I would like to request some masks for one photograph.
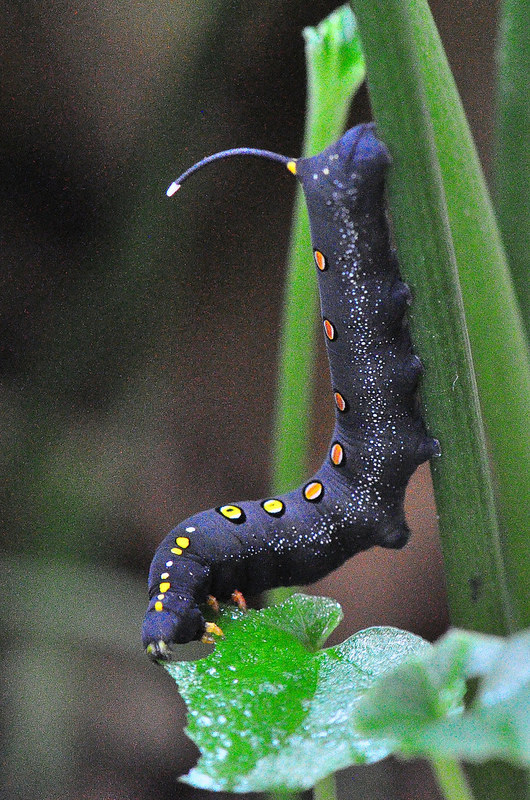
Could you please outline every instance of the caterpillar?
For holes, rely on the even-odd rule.
[[[323,329],[328,353],[336,421],[328,452],[319,471],[300,487],[288,493],[253,501],[234,502],[194,515],[177,525],[159,545],[151,565],[148,583],[150,600],[142,631],[143,644],[152,661],[169,659],[172,645],[197,639],[212,641],[223,632],[213,623],[205,621],[200,605],[225,600],[243,603],[243,596],[279,586],[311,583],[335,569],[353,555],[377,545],[387,548],[402,548],[410,537],[403,506],[406,484],[418,465],[441,452],[438,441],[427,435],[416,392],[423,367],[413,351],[405,313],[412,297],[408,287],[400,278],[398,260],[391,243],[385,204],[385,174],[391,159],[386,147],[376,136],[373,124],[362,124],[348,131],[341,139],[316,156],[294,160],[268,151],[238,148],[207,157],[190,168],[167,189],[170,197],[191,174],[213,160],[239,155],[254,155],[279,161],[301,181],[309,213],[313,253],[320,294]]]

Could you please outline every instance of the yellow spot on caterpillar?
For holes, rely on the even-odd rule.
[[[296,160],[292,160],[287,163],[287,169],[294,175],[298,174],[297,173],[297,167]]]
[[[170,552],[177,555],[181,555],[183,551],[181,550],[183,549],[178,548],[174,547],[176,548],[171,548],[171,550]]]
[[[169,573],[165,572],[161,574],[161,579],[164,580],[169,578]]]
[[[327,269],[327,263],[325,257],[319,250],[315,250],[314,255],[315,261],[317,266],[320,271],[323,271]]]
[[[171,585],[169,582],[161,582],[159,586],[160,591],[163,593],[167,592],[170,589]]]
[[[342,462],[344,458],[344,451],[341,445],[337,442],[333,444],[330,452],[330,456],[331,460],[334,465],[339,466]]]
[[[163,606],[162,602],[158,601],[155,604],[155,609],[157,612],[161,612],[163,610]]]
[[[270,499],[263,501],[262,506],[264,510],[268,513],[272,515],[279,515],[283,512],[285,508],[284,504],[281,500],[275,499]]]
[[[176,538],[176,544],[180,547],[184,549],[188,547],[190,543],[190,540],[186,537],[180,537],[180,536]]]
[[[305,486],[303,490],[303,495],[307,501],[314,502],[320,499],[323,495],[324,488],[322,484],[318,481],[312,481]]]
[[[243,514],[242,509],[236,506],[232,505],[226,505],[219,508],[219,512],[226,518],[232,520],[236,520],[240,518]]]

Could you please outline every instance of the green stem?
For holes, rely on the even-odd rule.
[[[359,24],[367,65],[370,94],[379,132],[391,152],[394,165],[389,174],[389,200],[403,275],[412,288],[415,298],[410,317],[413,340],[425,366],[422,394],[428,428],[441,441],[442,457],[432,463],[433,476],[447,580],[448,599],[453,624],[492,633],[506,633],[511,626],[499,541],[499,534],[484,436],[445,201],[429,112],[427,108],[418,56],[409,16],[409,0],[357,0],[353,3]]]
[[[530,273],[528,261],[530,246],[530,149],[527,145],[528,131],[530,127],[530,112],[528,76],[530,72],[530,27],[528,23],[528,0],[505,0],[502,4],[498,49],[499,74],[498,81],[495,177],[496,205],[500,226],[527,332],[530,338]]]
[[[423,79],[446,196],[450,226],[453,239],[481,405],[496,482],[496,494],[503,531],[502,545],[516,625],[523,627],[530,625],[530,561],[527,548],[530,514],[530,428],[528,424],[528,408],[530,404],[530,367],[527,346],[509,271],[484,177],[457,89],[427,3],[409,0],[410,16],[419,53]],[[524,209],[530,194],[519,199],[519,208]],[[528,221],[523,210],[521,221],[522,230]],[[522,154],[524,137],[519,139],[518,146]]]
[[[473,796],[469,787],[463,771],[459,764],[456,760],[450,759],[439,758],[431,760],[431,765],[443,794],[446,800],[473,800]]]
[[[313,790],[313,800],[335,800],[337,795],[336,790],[336,782],[335,775],[331,774],[317,783]]]
[[[512,627],[511,609],[506,592],[495,509],[458,282],[454,266],[428,103],[432,103],[433,119],[436,123],[435,105],[442,106],[450,96],[436,40],[424,29],[419,39],[420,15],[427,19],[426,1],[422,0],[357,0],[355,6],[364,45],[373,106],[379,129],[395,160],[389,181],[389,197],[403,272],[415,291],[411,322],[414,340],[426,366],[423,394],[428,424],[441,440],[443,455],[433,466],[433,478],[439,515],[451,618],[454,624],[487,632],[504,633]],[[472,779],[478,797],[524,798],[524,784],[518,771],[479,766]],[[440,160],[458,158],[462,161],[475,158],[464,141],[452,141]],[[431,84],[426,81],[427,101],[415,41],[421,42],[424,59],[432,62]],[[475,268],[480,264],[481,252],[473,253]],[[461,190],[465,189],[466,176],[460,177]],[[504,341],[497,356],[504,358]],[[487,319],[490,310],[481,310]],[[456,114],[454,106],[447,113]]]

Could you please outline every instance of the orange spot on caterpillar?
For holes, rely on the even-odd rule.
[[[344,398],[339,392],[335,392],[334,395],[335,402],[337,407],[339,411],[343,412],[346,410],[347,406],[346,402]]]
[[[324,255],[318,250],[314,250],[314,256],[316,264],[319,270],[323,271],[327,269],[327,262]]]
[[[330,341],[334,340],[336,337],[336,332],[334,327],[330,321],[326,319],[324,319],[324,327],[325,333],[327,337]]]
[[[334,465],[339,466],[343,462],[344,458],[344,451],[340,443],[335,442],[332,447],[330,453],[330,459]]]
[[[314,502],[322,498],[324,490],[323,484],[318,481],[312,481],[305,486],[303,490],[303,495],[307,501]]]

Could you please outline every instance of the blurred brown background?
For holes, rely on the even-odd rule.
[[[2,797],[89,800],[199,799],[204,794],[174,781],[193,764],[197,753],[182,733],[185,711],[170,678],[145,660],[139,641],[148,566],[156,544],[178,520],[217,503],[267,494],[281,292],[294,183],[271,163],[228,161],[201,173],[175,201],[166,200],[164,190],[177,173],[207,153],[244,143],[297,156],[301,147],[305,77],[301,29],[331,12],[337,3],[294,0],[152,0],[148,2],[2,0],[0,7],[2,82],[0,129],[2,245],[0,347],[2,433],[0,499],[2,518]],[[447,625],[442,574],[427,467],[415,476],[408,495],[408,516],[415,537],[403,552],[365,552],[309,591],[335,596],[344,606],[345,618],[332,642],[371,624],[394,624],[434,639]],[[486,169],[490,155],[496,4],[488,0],[438,0],[432,4]],[[436,798],[426,769],[393,764],[347,771],[339,778],[343,798]],[[332,418],[326,361],[321,353],[313,464],[316,469],[327,444]],[[368,97],[361,91],[352,113],[352,124],[369,116]]]

